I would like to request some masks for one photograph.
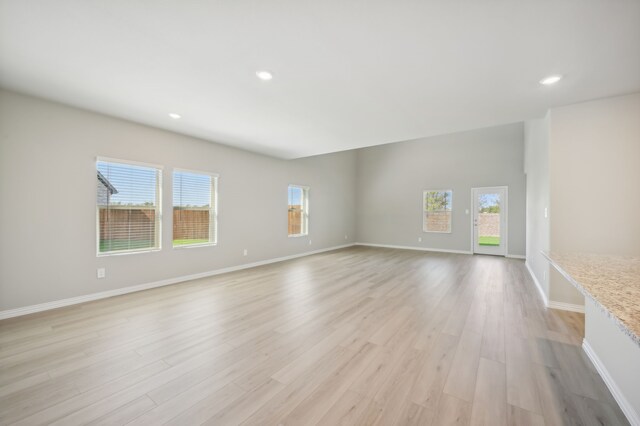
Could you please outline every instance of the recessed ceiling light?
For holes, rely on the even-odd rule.
[[[545,79],[540,80],[540,84],[545,85],[551,85],[556,83],[562,79],[562,76],[560,75],[552,75],[550,76],[543,78]]]
[[[272,73],[271,73],[268,71],[263,70],[261,71],[257,71],[256,74],[258,78],[264,81],[268,81],[272,79],[273,77]]]
[[[176,113],[168,113],[169,117],[176,120],[181,118],[181,115],[180,115]]]

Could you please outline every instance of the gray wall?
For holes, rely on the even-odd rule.
[[[357,237],[359,242],[465,251],[471,251],[471,216],[464,213],[466,209],[471,209],[471,187],[509,186],[508,212],[509,216],[508,250],[511,255],[525,255],[525,177],[523,168],[524,140],[522,123],[514,124],[361,149],[357,151]],[[422,228],[422,192],[426,189],[453,189],[452,234],[423,233]]]
[[[4,310],[112,290],[351,243],[357,239],[362,242],[470,251],[470,217],[464,210],[470,208],[471,187],[509,185],[509,254],[523,255],[525,251],[525,183],[523,169],[523,125],[517,124],[290,161],[280,160],[2,90],[0,100],[0,236],[0,310]],[[102,156],[164,165],[162,250],[158,252],[100,257],[95,256],[95,203],[96,198],[95,157]],[[166,219],[171,209],[171,170],[175,167],[219,173],[219,245],[178,250],[171,247],[171,221]],[[448,188],[454,189],[452,234],[422,233],[422,190]],[[286,189],[289,182],[310,186],[310,234],[308,238],[287,238]],[[106,267],[107,279],[96,279],[97,267]],[[245,248],[250,252],[246,257],[241,254]]]
[[[551,224],[551,245],[553,250],[576,250],[609,254],[640,255],[640,130],[640,92],[632,95],[610,98],[552,109],[550,113],[550,166],[551,202],[554,214]]]
[[[355,219],[355,173],[356,155],[354,151],[289,161],[275,159],[29,97],[2,91],[0,95],[0,247],[0,310],[9,309],[99,292],[350,243],[354,241]],[[96,258],[95,220],[96,186],[95,156],[103,156],[164,165],[162,251]],[[171,173],[173,167],[207,171],[219,173],[219,246],[182,249],[171,248],[171,223],[166,212],[171,212]],[[308,238],[287,238],[287,186],[290,182],[310,186],[310,233]],[[107,279],[96,280],[96,267],[106,267]],[[248,256],[241,255],[244,248],[248,248]]]
[[[549,128],[548,116],[542,119],[532,120],[525,122],[525,162],[526,184],[526,260],[541,286],[548,299],[549,293],[549,263],[541,254],[542,250],[549,251],[549,217],[550,213],[549,206]],[[547,217],[545,217],[545,207],[547,211]]]
[[[552,214],[550,226],[550,250],[571,251],[625,255],[640,255],[640,155],[640,93],[631,95],[604,99],[552,109],[549,114],[550,148],[550,201]],[[583,298],[556,270],[551,271],[550,299],[570,303],[583,304]]]

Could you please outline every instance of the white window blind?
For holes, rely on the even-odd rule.
[[[302,236],[308,234],[309,218],[309,188],[304,186],[296,185],[289,185],[288,190],[288,236]]]
[[[202,245],[214,245],[217,241],[217,175],[199,172],[194,172],[183,170],[175,170],[173,174],[173,247],[180,247]]]
[[[161,227],[161,187],[162,171],[160,167],[122,161],[98,159],[97,164],[97,255],[155,250],[160,249],[161,239],[160,233]]]

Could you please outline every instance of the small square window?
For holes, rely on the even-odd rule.
[[[452,190],[425,190],[423,193],[423,232],[451,233],[452,215]]]

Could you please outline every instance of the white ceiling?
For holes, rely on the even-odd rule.
[[[542,115],[548,107],[640,90],[640,0],[403,1],[342,0],[220,1],[148,0],[0,0],[0,86],[169,130],[283,158],[294,158],[524,120]],[[566,76],[557,86],[540,87],[539,79],[556,72]],[[254,73],[265,68],[276,76],[269,83],[258,80]],[[169,111],[183,115],[181,121],[168,118]]]

